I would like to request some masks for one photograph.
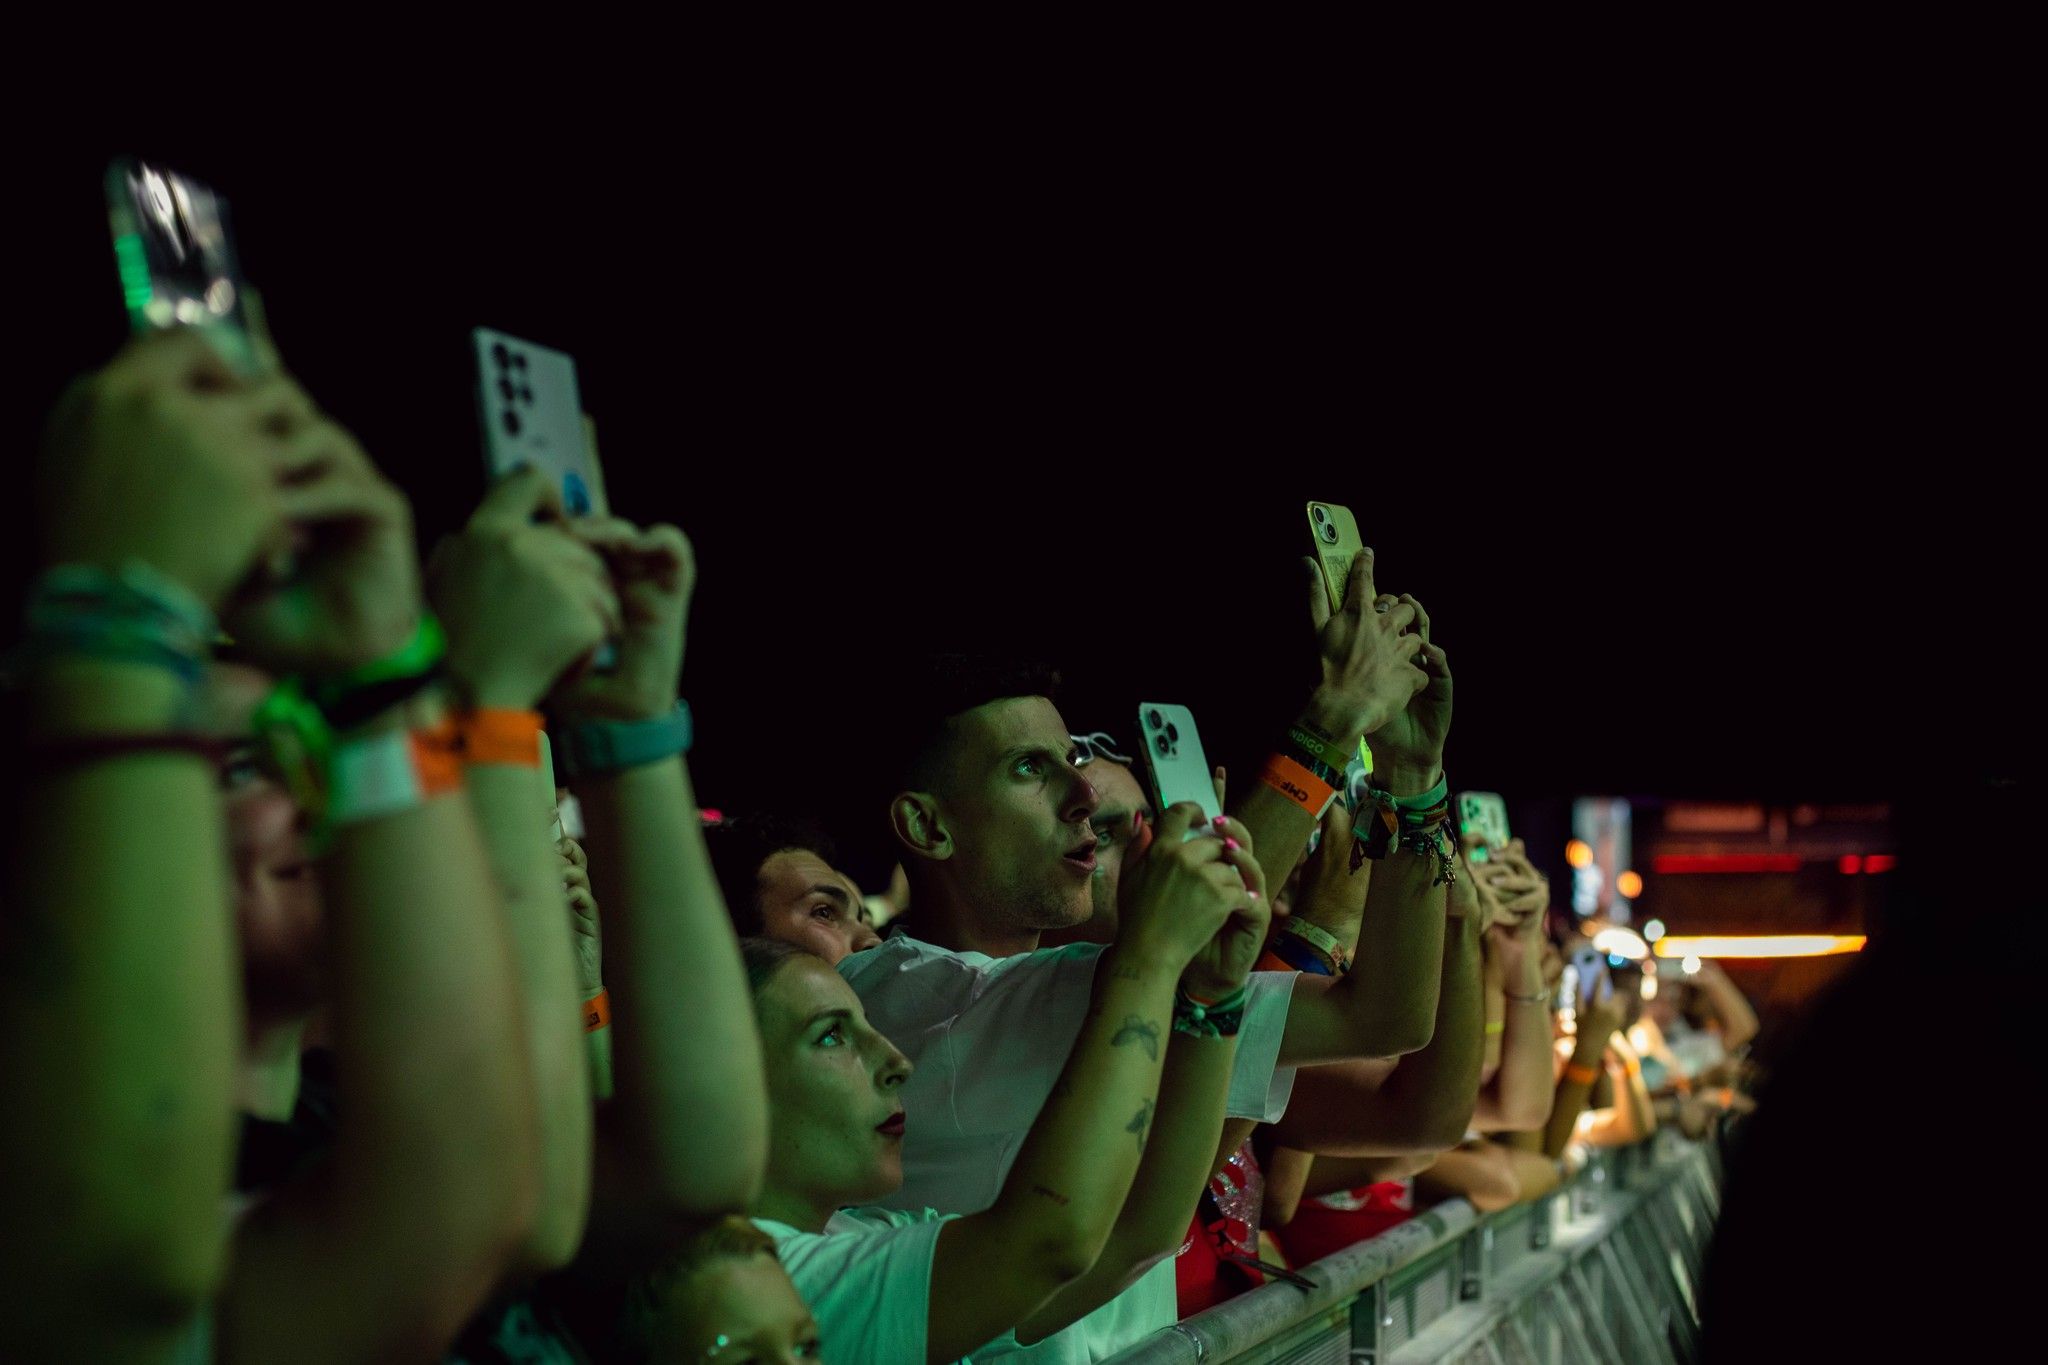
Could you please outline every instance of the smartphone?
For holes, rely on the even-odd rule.
[[[1341,608],[1346,587],[1353,564],[1363,545],[1353,514],[1341,505],[1309,501],[1307,508],[1312,553],[1318,564],[1333,615]]]
[[[568,516],[603,515],[609,511],[581,403],[574,362],[569,355],[484,327],[472,331],[476,359],[478,408],[487,470],[495,478],[525,467],[541,469],[556,485]]]
[[[1577,984],[1576,1008],[1582,1012],[1597,1001],[1603,1002],[1612,997],[1612,980],[1602,953],[1590,946],[1575,951],[1569,969],[1573,969]]]
[[[1505,801],[1498,794],[1486,792],[1461,792],[1458,797],[1458,811],[1461,836],[1465,839],[1469,858],[1476,863],[1486,861],[1488,849],[1505,848],[1510,838]]]
[[[257,374],[261,368],[249,329],[245,287],[224,201],[199,180],[131,158],[118,158],[109,165],[105,186],[115,258],[131,327],[138,333],[184,326],[198,328],[229,364],[243,374]]]
[[[1221,811],[1216,800],[1212,774],[1201,745],[1192,712],[1186,707],[1162,703],[1141,703],[1138,715],[1139,748],[1150,788],[1161,813],[1170,805],[1188,801],[1199,805],[1205,818],[1204,825],[1191,829],[1189,837],[1201,832]]]
[[[1564,966],[1561,973],[1555,1005],[1558,1010],[1576,1010],[1579,1006],[1579,987],[1580,973],[1575,963],[1568,961]]]

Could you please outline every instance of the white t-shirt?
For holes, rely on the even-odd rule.
[[[932,1264],[939,1229],[947,1219],[929,1208],[916,1212],[857,1207],[836,1212],[822,1233],[807,1233],[777,1221],[755,1218],[755,1224],[774,1238],[782,1266],[818,1323],[826,1365],[921,1365],[926,1353]],[[990,1358],[983,1350],[961,1359],[972,1362]],[[1000,1343],[1016,1344],[1007,1333]]]
[[[1063,1068],[1083,1022],[1102,945],[1076,944],[1002,958],[942,949],[900,933],[877,947],[845,958],[838,968],[862,999],[869,1022],[911,1059],[916,1067],[901,1094],[908,1115],[903,1149],[904,1185],[886,1203],[896,1209],[935,1208],[964,1215],[991,1207],[1028,1133]],[[1226,1106],[1229,1115],[1273,1122],[1284,1114],[1295,1072],[1277,1065],[1296,973],[1253,973]],[[1091,1362],[1177,1320],[1172,1261],[1150,1271],[1131,1289],[1060,1333],[1023,1351],[1031,1361]]]

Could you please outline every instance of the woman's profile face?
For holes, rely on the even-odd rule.
[[[833,968],[820,959],[806,956],[787,960],[760,989],[756,1002],[765,1056],[771,1117],[767,1183],[772,1189],[801,1194],[818,1208],[875,1202],[903,1183],[901,1156],[905,1118],[899,1091],[912,1070],[909,1061],[867,1022],[858,997]]]

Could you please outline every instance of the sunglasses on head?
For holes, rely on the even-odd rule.
[[[1102,732],[1094,732],[1086,735],[1078,734],[1070,735],[1070,739],[1077,749],[1073,760],[1075,767],[1082,767],[1098,757],[1128,767],[1135,760],[1119,751],[1112,737]]]

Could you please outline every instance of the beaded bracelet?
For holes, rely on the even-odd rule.
[[[1241,1026],[1248,997],[1248,986],[1241,986],[1228,995],[1214,1002],[1202,1002],[1187,994],[1184,988],[1176,988],[1171,1027],[1172,1031],[1203,1039],[1216,1039],[1234,1037]]]
[[[189,685],[198,683],[218,632],[212,610],[181,585],[139,561],[129,561],[112,571],[90,565],[59,565],[44,572],[31,588],[24,609],[24,638],[14,660],[29,665],[62,653],[153,665],[167,669]]]

